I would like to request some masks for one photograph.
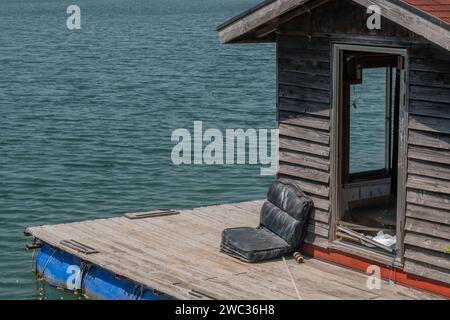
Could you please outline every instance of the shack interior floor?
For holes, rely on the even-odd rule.
[[[68,252],[98,266],[179,299],[299,299],[285,264],[282,259],[258,264],[246,264],[219,252],[221,231],[227,227],[257,226],[261,201],[211,206],[182,211],[179,215],[156,217],[134,220],[123,217],[111,218],[65,224],[40,226],[28,228],[27,232],[44,242]],[[308,259],[302,264],[298,264],[289,257],[286,261],[302,299],[429,299],[440,298],[434,295],[398,285],[389,286],[384,280],[380,290],[371,290],[366,287],[367,278],[365,274],[357,272],[314,259]],[[75,240],[95,248],[99,253],[86,255],[60,244],[61,240]]]
[[[341,221],[352,223],[359,225],[381,230],[385,231],[390,231],[388,234],[395,235],[396,229],[396,220],[397,218],[396,203],[392,202],[388,204],[373,205],[369,206],[351,209],[346,211]]]

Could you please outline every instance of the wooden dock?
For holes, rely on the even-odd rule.
[[[135,219],[121,217],[64,224],[33,227],[25,231],[44,242],[68,252],[88,262],[179,299],[299,299],[288,272],[289,268],[302,299],[433,299],[438,297],[434,295],[397,285],[389,286],[382,280],[382,290],[369,290],[366,285],[367,275],[313,259],[307,259],[305,263],[297,264],[292,258],[286,259],[287,265],[281,260],[272,261],[259,264],[246,264],[219,252],[221,232],[226,227],[257,226],[262,200],[243,203],[219,205],[182,211],[177,215]],[[75,240],[95,249],[98,253],[84,254],[60,243],[65,240]]]

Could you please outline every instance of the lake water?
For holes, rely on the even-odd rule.
[[[194,120],[202,120],[204,128],[274,128],[275,102],[275,49],[273,45],[226,46],[219,44],[215,27],[226,19],[255,4],[259,0],[73,0],[1,0],[0,8],[0,299],[69,298],[73,296],[45,287],[32,273],[32,255],[23,248],[28,240],[21,234],[26,226],[49,224],[120,215],[126,212],[139,211],[164,207],[181,208],[263,198],[272,177],[260,177],[259,166],[174,166],[171,161],[171,132],[178,128],[192,129]],[[69,4],[77,4],[81,9],[81,30],[69,31],[66,26],[66,10]]]
[[[2,0],[0,4],[0,283],[0,299],[74,299],[74,295],[50,288],[32,274],[32,254],[23,247],[29,240],[21,234],[26,226],[60,223],[121,215],[125,213],[162,208],[190,208],[203,205],[244,201],[263,198],[273,177],[260,176],[260,166],[251,165],[229,166],[174,166],[171,160],[171,133],[178,128],[192,129],[194,120],[202,120],[204,128],[275,128],[275,46],[271,44],[241,45],[219,45],[215,26],[260,1],[256,0],[29,0]],[[66,26],[66,9],[71,3],[81,7],[81,30],[68,30]]]

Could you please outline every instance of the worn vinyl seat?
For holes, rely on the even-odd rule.
[[[279,256],[288,254],[290,250],[289,244],[281,238],[267,229],[265,228],[251,228],[244,227],[240,228],[225,229],[222,234],[222,244],[221,248],[222,252],[246,262],[260,261],[272,259]]]
[[[268,195],[268,201],[265,202],[261,210],[260,217],[260,224],[258,228],[233,228],[224,230],[222,234],[221,249],[222,252],[246,262],[255,262],[267,260],[283,256],[291,253],[300,246],[303,241],[305,234],[305,229],[313,204],[295,184],[283,180],[279,180],[274,183],[269,190]]]

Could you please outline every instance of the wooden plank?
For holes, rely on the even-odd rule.
[[[323,91],[323,94],[329,95],[330,89],[331,84],[330,77],[317,75],[313,73],[306,73],[292,72],[281,70],[278,74],[278,83],[282,85],[291,86],[297,86],[301,88],[309,88]]]
[[[311,74],[315,75],[319,77],[327,77],[331,78],[330,71],[330,64],[323,62],[318,62],[314,63],[313,61],[305,60],[301,60],[300,58],[294,59],[287,59],[280,57],[278,60],[278,72],[287,72],[303,74]]]
[[[324,1],[309,3],[309,0],[276,0],[260,7],[256,10],[244,15],[238,19],[224,26],[219,26],[219,38],[221,43],[225,43],[253,41],[252,37],[245,39],[245,34],[256,34],[257,39],[262,36],[276,31],[278,24],[288,21],[317,6],[326,2]],[[265,30],[264,34],[258,36],[257,30],[266,25],[271,25],[272,27]]]
[[[284,165],[280,165],[278,173],[281,177],[286,177],[287,179],[294,180],[296,184],[300,186],[304,192],[318,196],[325,197],[329,197],[330,190],[328,185],[317,183],[313,181],[309,181],[297,175],[300,171],[294,171]]]
[[[279,134],[285,136],[299,139],[306,140],[316,143],[320,143],[322,144],[329,145],[330,139],[329,133],[324,132],[309,128],[300,127],[283,123],[279,124]]]
[[[313,200],[315,208],[317,208],[325,212],[329,212],[330,208],[330,201],[329,199],[325,199],[319,196],[306,192],[305,193],[306,195]]]
[[[229,205],[236,207],[249,213],[250,214],[256,214],[257,212],[258,216],[265,201],[266,200],[259,200],[255,201],[251,201],[242,203],[234,203]]]
[[[411,114],[441,118],[450,119],[450,103],[442,103],[410,99],[409,106],[409,111]]]
[[[416,175],[420,175],[433,178],[441,179],[450,180],[450,165],[445,165],[414,160],[408,160],[408,172]]]
[[[410,89],[409,94],[412,99],[438,103],[447,104],[450,100],[450,89],[439,87],[430,87],[424,86],[410,85]]]
[[[319,157],[298,152],[286,150],[279,150],[279,161],[294,164],[301,165],[305,167],[312,168],[325,171],[325,172],[329,172],[330,168],[330,164],[328,159]]]
[[[279,141],[279,148],[294,151],[325,157],[329,157],[330,150],[329,147],[310,142],[297,139],[287,138],[289,137],[280,136]]]
[[[449,210],[450,206],[450,195],[440,194],[419,190],[411,189],[407,191],[407,201],[410,203],[440,209]]]
[[[447,210],[438,209],[409,203],[408,202],[406,210],[406,216],[419,219],[450,225],[450,208],[447,208]]]
[[[305,51],[309,52],[310,50],[315,51],[321,51],[330,54],[330,44],[329,39],[320,38],[316,37],[310,37],[304,34],[302,35],[291,35],[290,32],[293,32],[292,28],[289,28],[289,30],[280,30],[277,45],[282,49],[297,49],[300,54]]]
[[[421,59],[425,62],[432,62],[436,61],[439,63],[444,63],[449,60],[448,53],[440,48],[427,41],[424,41],[420,43],[412,43],[408,46],[410,46],[410,50],[409,54],[411,58],[416,59]],[[442,72],[442,67],[441,69],[437,68],[438,71]]]
[[[408,232],[406,232],[404,242],[409,245],[435,251],[440,253],[444,253],[447,251],[449,244],[448,240],[437,238],[430,236]]]
[[[325,118],[317,117],[309,115],[298,113],[289,112],[283,111],[279,111],[279,122],[281,123],[294,125],[304,127],[312,128],[318,130],[322,130],[329,133],[330,125],[330,120]]]
[[[425,86],[444,89],[450,89],[450,73],[444,73],[420,71],[416,71],[412,70],[409,74],[409,83],[416,86]],[[422,50],[422,55],[426,54]]]
[[[410,246],[406,246],[405,255],[404,255],[406,259],[429,264],[437,267],[450,270],[450,257],[448,254],[440,253],[432,251],[422,249],[422,248]]]
[[[327,172],[320,171],[313,169],[304,167],[297,165],[293,165],[281,162],[279,164],[279,172],[282,174],[300,178],[303,179],[309,180],[312,182],[320,182],[321,186],[323,184],[328,185],[330,180],[330,174]]]
[[[172,210],[168,209],[165,209],[161,210],[146,212],[128,213],[123,216],[125,217],[132,220],[142,219],[159,217],[163,216],[174,215],[179,214],[179,211]]]
[[[368,294],[373,295],[371,299],[376,299],[381,297],[372,290],[368,289],[367,286],[361,286],[361,279],[357,279],[351,271],[352,270],[344,269],[340,270],[338,273],[332,274],[328,271],[327,273],[328,267],[327,263],[323,263],[321,264],[315,264],[314,268],[307,271],[311,273],[306,275],[307,277],[309,276],[315,279],[323,277],[322,278],[324,282],[336,283],[342,286],[343,289],[336,290],[336,287],[328,291],[328,293],[334,296],[338,299],[342,299],[342,297],[348,295],[345,288],[349,287],[353,287],[352,293],[357,294],[358,290],[365,298]],[[290,270],[295,278],[299,276],[299,274],[303,274],[306,270],[297,267]],[[412,292],[408,292],[408,297],[410,293]]]
[[[319,235],[325,238],[327,238],[329,234],[328,225],[312,220],[311,220],[308,225],[307,227],[307,231],[314,234]]]
[[[287,98],[301,100],[330,104],[330,97],[329,90],[314,89],[309,87],[301,87],[294,85],[290,85],[279,83],[278,88],[278,94],[280,98]]]
[[[311,214],[311,219],[316,221],[321,222],[327,225],[327,228],[329,228],[330,215],[328,211],[325,211],[318,208],[315,208]]]
[[[450,274],[447,269],[442,270],[433,266],[429,264],[419,263],[408,260],[405,261],[404,271],[408,273],[435,280],[440,282],[450,284]]]
[[[394,250],[390,247],[366,237],[367,236],[362,235],[359,233],[349,228],[345,227],[341,225],[337,225],[337,229],[350,235],[350,236],[355,237],[372,245],[376,247],[384,250],[390,253],[392,253]]]
[[[411,174],[408,174],[407,187],[419,190],[423,190],[428,191],[450,195],[450,181],[444,180],[439,180],[434,178],[430,178]]]
[[[409,120],[409,128],[430,132],[434,132],[441,133],[450,134],[450,120],[448,119],[431,117],[414,115],[410,115]]]
[[[392,226],[383,228],[376,226],[378,227],[372,227],[358,224],[344,221],[339,221],[339,225],[343,226],[362,233],[369,232],[377,232],[382,231],[386,233],[392,232],[394,229]]]
[[[311,244],[312,244],[321,248],[328,248],[328,247],[330,243],[328,240],[328,238],[326,237],[321,236],[312,232],[308,232],[305,238],[305,242]]]
[[[443,164],[448,165],[450,164],[450,151],[446,150],[441,150],[421,147],[413,146],[408,146],[408,159],[414,159]]]
[[[303,113],[317,116],[328,117],[330,116],[330,104],[323,103],[311,101],[302,100],[287,98],[280,97],[278,103],[278,109],[282,111],[286,111],[298,113]]]
[[[312,199],[314,203],[314,207],[324,212],[329,212],[330,208],[330,200],[327,198],[316,194],[320,192],[318,192],[312,193],[304,188],[305,185],[304,182],[299,179],[295,177],[285,175],[281,174],[278,174],[278,178],[286,179],[286,180],[295,182],[296,184],[300,185],[307,196]],[[313,189],[316,186],[312,186]],[[325,192],[321,192],[319,193],[323,193]]]
[[[429,236],[450,240],[450,226],[443,224],[435,223],[412,218],[411,217],[407,217],[405,225],[405,230]],[[450,248],[450,242],[449,245]]]
[[[282,46],[283,45],[278,46],[279,50],[278,51],[278,57],[288,59],[296,59],[300,56],[305,60],[321,62],[326,63],[330,63],[330,50],[324,50],[325,46],[315,47],[314,45],[310,46],[306,43],[304,43],[304,47],[300,49],[301,48],[293,48]],[[329,85],[328,88],[329,90]]]
[[[443,73],[450,73],[450,67],[447,59],[436,59],[429,56],[432,51],[428,49],[427,51],[422,51],[422,55],[419,57],[411,57],[409,62],[410,66],[409,69],[412,71],[430,72]],[[426,52],[426,54],[423,53]]]
[[[386,251],[386,253],[379,251],[375,251],[371,248],[364,247],[358,244],[349,243],[344,241],[333,241],[327,246],[331,249],[347,253],[358,257],[362,257],[371,261],[375,261],[379,262],[388,266],[392,265],[392,255]],[[396,263],[397,268],[401,266]]]
[[[446,135],[438,133],[431,133],[413,130],[409,130],[409,141],[408,139],[409,144],[418,146],[422,146],[446,150],[450,150],[450,135]]]

